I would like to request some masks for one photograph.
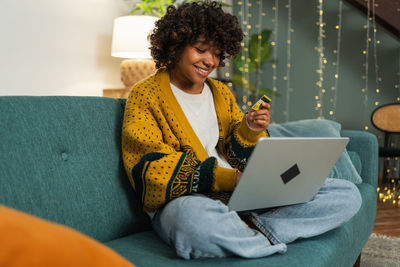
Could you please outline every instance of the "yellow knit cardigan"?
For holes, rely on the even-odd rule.
[[[126,104],[122,130],[122,150],[124,165],[130,181],[133,187],[141,199],[144,211],[155,211],[174,198],[193,193],[206,193],[214,191],[232,191],[235,186],[236,169],[243,170],[252,151],[259,138],[267,135],[265,131],[255,132],[248,127],[243,114],[238,107],[234,97],[227,87],[219,81],[206,79],[212,91],[218,120],[219,132],[218,150],[227,160],[234,169],[229,169],[218,166],[216,158],[208,156],[200,141],[196,135],[175,97],[170,87],[169,72],[162,67],[153,75],[138,83],[132,88]]]

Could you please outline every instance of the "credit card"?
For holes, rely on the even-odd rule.
[[[258,110],[259,110],[261,105],[263,102],[270,103],[271,101],[271,100],[268,96],[264,95],[253,105],[252,109],[257,111]]]

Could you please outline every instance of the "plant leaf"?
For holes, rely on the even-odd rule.
[[[252,61],[248,62],[248,72],[251,73],[256,71],[257,66],[257,62],[255,61]]]
[[[235,85],[247,90],[247,91],[252,92],[256,90],[256,88],[249,80],[249,79],[240,73],[233,74],[232,81]]]
[[[244,68],[244,62],[245,62],[243,58],[242,59],[243,55],[242,52],[239,52],[233,59],[234,66],[239,70],[242,68]]]
[[[152,7],[148,5],[147,5],[144,3],[137,3],[136,5],[138,9],[142,10],[143,14],[147,14],[150,15],[152,14]]]
[[[271,30],[265,29],[261,32],[262,40],[264,42],[268,42],[269,39],[272,32]]]
[[[262,35],[261,33],[261,35],[256,34],[252,35],[249,43],[249,54],[251,61],[253,61],[259,66],[263,65],[268,58],[270,57],[272,50],[272,45],[267,41],[270,35],[269,30],[264,30]],[[269,36],[265,40],[263,36],[264,33],[264,36]]]
[[[136,9],[132,10],[129,14],[130,15],[135,15],[139,12],[141,12],[141,9]]]
[[[274,96],[279,97],[281,96],[281,94],[277,92],[274,92],[273,90],[266,88],[261,88],[260,87],[259,92],[261,95],[266,94],[270,96]]]
[[[246,68],[249,73],[250,73],[254,72],[256,69],[256,62],[250,59],[250,62],[247,61],[242,52],[240,52],[233,60],[234,66],[240,71],[246,71]]]

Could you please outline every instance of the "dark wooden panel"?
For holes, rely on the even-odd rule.
[[[375,0],[376,7],[375,8],[375,12],[376,22],[385,28],[390,32],[396,37],[400,39],[400,0]],[[364,0],[344,0],[354,6],[366,14],[367,14],[368,1]],[[370,5],[371,15],[372,17],[372,0],[370,0]]]

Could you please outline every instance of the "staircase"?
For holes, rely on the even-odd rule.
[[[400,0],[375,0],[375,16],[376,22],[386,29],[386,30],[394,35],[398,39],[400,39]],[[360,10],[367,15],[368,9],[368,0],[344,0],[348,3]],[[370,4],[370,16],[372,16],[372,4],[373,0],[369,0]]]

